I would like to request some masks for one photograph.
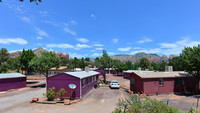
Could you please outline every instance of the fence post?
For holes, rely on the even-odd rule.
[[[167,106],[169,103],[169,98],[167,101]]]
[[[199,96],[197,96],[197,104],[196,108],[198,108],[199,100]]]

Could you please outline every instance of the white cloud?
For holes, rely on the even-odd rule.
[[[74,46],[69,44],[48,44],[45,46],[55,48],[66,48],[64,49],[70,48],[74,48]]]
[[[85,43],[89,42],[89,40],[85,38],[77,38],[76,40],[80,42]]]
[[[144,38],[144,39],[137,42],[138,43],[142,43],[140,44],[148,42],[152,42],[153,40],[149,38]]]
[[[103,48],[94,48],[97,50],[103,50]]]
[[[23,19],[24,22],[31,23],[31,19],[29,17],[23,16],[24,17],[20,17],[22,21]]]
[[[76,44],[75,50],[79,50],[85,48],[90,48],[90,46],[86,44]]]
[[[101,47],[105,45],[102,44],[93,44],[93,46]]]
[[[41,16],[47,16],[48,12],[46,11],[40,11]]]
[[[90,52],[95,52],[95,50],[90,50]]]
[[[72,20],[70,22],[71,24],[76,25],[78,23],[76,21]]]
[[[138,47],[134,47],[131,49],[143,49],[145,48]]]
[[[45,20],[44,23],[53,25],[54,26],[59,26],[59,24],[57,22],[48,20]]]
[[[69,28],[65,27],[64,30],[65,32],[69,33],[74,36],[76,36],[77,35],[75,31],[70,30]]]
[[[0,44],[9,44],[13,43],[21,45],[24,45],[28,43],[27,41],[21,38],[0,38]]]
[[[91,17],[95,19],[96,19],[96,16],[93,14],[91,14]]]
[[[112,52],[108,52],[108,55],[113,55],[117,53]]]
[[[113,44],[114,43],[117,43],[119,40],[116,38],[112,39]]]
[[[102,53],[94,53],[90,56],[97,57],[103,56],[102,55]]]
[[[118,48],[119,51],[130,51],[131,47],[127,47],[125,48]]]
[[[35,38],[39,40],[44,39],[42,37],[38,36]]]
[[[158,48],[150,49],[139,48],[141,47],[134,48],[139,50],[133,51],[129,54],[134,54],[139,52],[152,53],[167,55],[168,56],[172,54],[177,55],[179,55],[182,51],[184,48],[185,47],[189,47],[198,46],[196,45],[200,44],[200,41],[193,41],[188,37],[183,37],[182,39],[172,43],[167,42],[165,43],[161,43],[157,44],[161,47]]]
[[[85,56],[75,53],[69,53],[70,57],[71,58],[75,58],[73,57],[81,58]]]
[[[38,35],[40,36],[44,36],[48,37],[48,34],[44,31],[39,28],[35,28],[37,32]]]
[[[41,46],[42,44],[43,43],[38,43],[35,45]]]

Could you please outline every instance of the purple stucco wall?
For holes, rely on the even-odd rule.
[[[12,78],[0,79],[0,93],[2,91],[6,91],[12,89],[16,89],[26,87],[26,77],[21,77],[17,78]]]
[[[102,76],[105,72],[105,70],[103,69],[97,69],[93,71],[99,72],[99,75]]]
[[[67,98],[65,97],[69,98],[71,94],[71,89],[69,88],[69,84],[75,84],[76,86],[76,88],[74,90],[76,94],[76,98],[80,98],[80,79],[76,77],[63,73],[59,73],[61,74],[58,74],[54,76],[48,77],[47,80],[47,89],[54,87],[55,87],[55,91],[58,92],[61,88],[65,88],[66,92],[64,96],[62,97],[64,97]]]
[[[62,97],[69,98],[71,94],[71,89],[69,88],[69,84],[75,84],[76,86],[76,88],[74,90],[76,94],[75,98],[81,98],[87,94],[94,86],[95,85],[97,85],[97,82],[99,78],[98,79],[98,75],[93,75],[96,76],[96,81],[93,81],[92,83],[92,78],[93,76],[88,77],[86,78],[81,79],[81,85],[80,84],[80,78],[75,77],[71,75],[69,75],[65,73],[62,73],[58,74],[54,76],[48,77],[47,80],[47,89],[54,87],[55,87],[55,92],[57,92],[62,88],[66,88],[64,89],[68,92]],[[83,79],[85,79],[86,85],[85,83],[85,87],[80,86],[83,84],[82,83]],[[88,78],[90,78],[91,83],[88,83]],[[81,97],[80,94],[80,89],[81,91]]]
[[[92,76],[89,77],[81,79],[81,82],[82,84],[84,79],[85,79],[86,83],[85,87],[81,86],[81,96],[84,97],[88,92],[94,88],[94,85],[97,85],[97,83],[99,79],[99,75],[96,75]],[[93,81],[92,83],[92,77],[94,78],[94,76],[96,76],[96,81]],[[90,82],[87,81],[90,80]]]

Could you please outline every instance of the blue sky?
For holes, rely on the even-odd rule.
[[[30,0],[23,0],[26,2],[20,2],[17,0],[4,0],[0,5],[0,48],[7,48],[9,52],[12,52],[24,49],[34,49],[40,47],[58,52],[69,53],[73,57],[95,57],[100,55],[103,49],[107,50],[110,56],[118,54],[134,54],[138,52],[155,53],[162,55],[164,54],[168,56],[171,54],[179,55],[184,46],[197,46],[200,42],[200,1],[196,0],[191,1],[187,0],[110,0],[64,0],[54,1],[44,0],[38,5],[27,2]]]

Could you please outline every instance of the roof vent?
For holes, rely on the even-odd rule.
[[[166,72],[172,72],[173,70],[173,66],[166,66],[165,69]]]
[[[141,71],[141,67],[140,68],[139,66],[138,71]]]
[[[87,65],[85,68],[85,72],[89,72],[89,67]]]

